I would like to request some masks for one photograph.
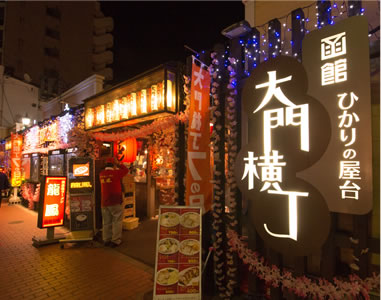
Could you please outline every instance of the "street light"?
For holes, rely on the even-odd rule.
[[[238,22],[222,30],[221,34],[225,36],[230,39],[246,35],[246,34],[252,30],[250,25],[247,21],[243,20],[243,21]]]

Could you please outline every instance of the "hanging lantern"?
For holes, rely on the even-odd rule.
[[[118,160],[120,162],[124,162],[131,163],[135,161],[136,160],[137,150],[137,143],[136,138],[129,138],[124,141],[119,142],[115,142],[114,149],[114,155]]]

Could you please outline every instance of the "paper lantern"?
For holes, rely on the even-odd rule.
[[[124,141],[118,142],[115,143],[114,150],[114,156],[117,157],[118,161],[121,162],[125,162],[130,163],[135,161],[136,160],[137,150],[137,143],[136,138],[129,138]]]

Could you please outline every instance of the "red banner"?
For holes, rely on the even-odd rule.
[[[202,208],[203,214],[211,209],[212,195],[212,190],[210,166],[210,150],[209,146],[210,140],[210,116],[209,118],[210,84],[211,81],[209,71],[204,69],[205,65],[197,66],[193,56],[191,90],[191,99],[189,117],[188,142],[187,153],[187,162],[186,205],[189,206],[198,206]]]
[[[23,140],[22,135],[12,133],[11,136],[11,184],[13,187],[20,186],[21,184],[22,179],[21,164],[22,148],[22,144]]]
[[[66,192],[66,177],[52,177],[46,176],[45,181],[43,192],[43,198],[40,202],[41,208],[40,206],[38,227],[43,228],[59,226],[63,225],[64,217],[65,206]]]

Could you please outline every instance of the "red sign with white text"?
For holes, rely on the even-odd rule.
[[[185,201],[187,206],[198,206],[202,208],[203,214],[211,209],[212,190],[210,164],[210,150],[209,146],[210,140],[210,114],[209,110],[210,92],[210,84],[211,80],[209,71],[204,69],[205,65],[197,66],[193,56],[191,90],[191,99],[189,115],[189,121],[187,155],[187,177]]]
[[[19,186],[21,185],[22,177],[21,163],[22,149],[22,142],[23,140],[22,135],[12,133],[11,136],[11,173],[12,171],[11,185],[14,187]]]
[[[66,177],[60,177],[56,176],[54,177],[46,176],[45,181],[42,198],[42,202],[40,199],[40,206],[38,227],[43,228],[59,226],[63,226],[64,217],[66,194]]]

